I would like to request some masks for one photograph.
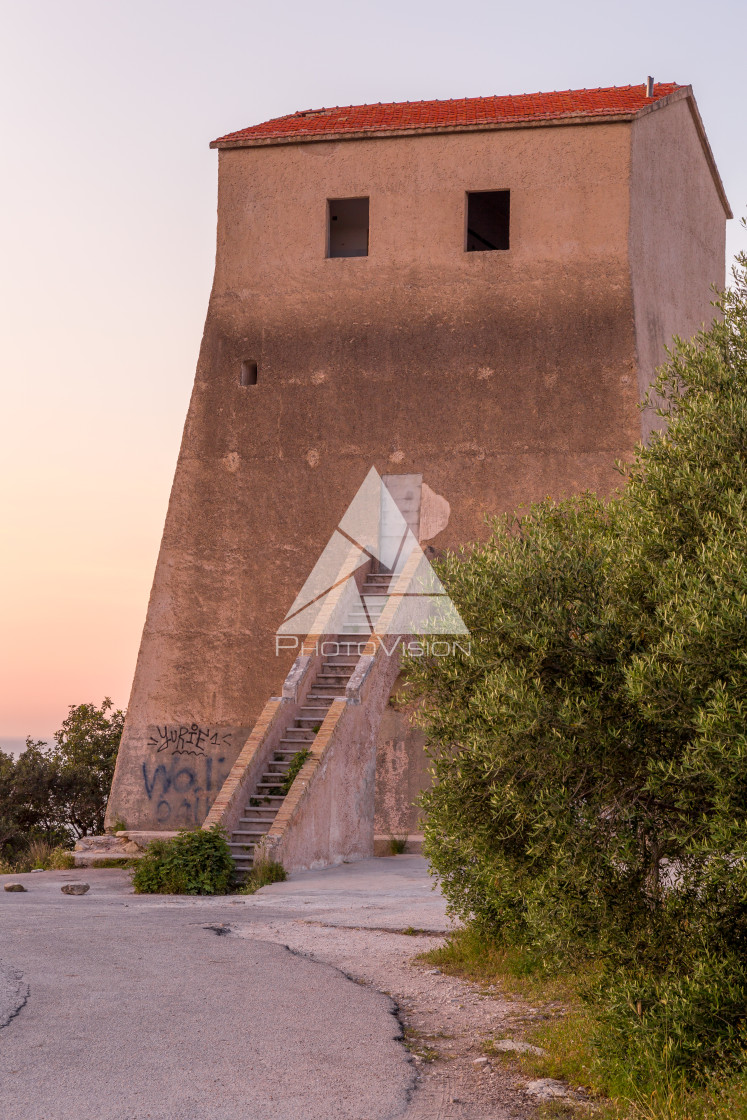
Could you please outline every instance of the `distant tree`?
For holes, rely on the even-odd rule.
[[[54,734],[54,746],[27,738],[25,750],[16,759],[0,750],[0,855],[9,858],[26,848],[33,840],[42,839],[54,845],[70,846],[77,837],[104,831],[104,816],[124,722],[124,711],[113,709],[112,701],[106,697],[100,707],[90,703],[72,706],[60,729]]]
[[[114,710],[111,699],[106,697],[99,708],[89,703],[71,706],[68,715],[54,737],[56,745],[51,755],[56,767],[56,795],[61,819],[76,837],[103,832],[105,813],[125,717],[123,710]]]
[[[68,836],[58,796],[58,766],[44,742],[27,738],[25,750],[16,759],[0,751],[0,852],[6,856],[15,854],[35,839],[44,839],[53,844],[64,843]]]
[[[12,756],[0,749],[0,853],[6,851],[16,837],[17,831],[15,804],[13,797],[13,781],[15,769],[15,761]]]

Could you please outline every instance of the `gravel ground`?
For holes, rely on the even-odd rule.
[[[510,1120],[536,1116],[536,1105],[522,1092],[527,1082],[510,1062],[500,1059],[473,1064],[484,1057],[480,1043],[490,1037],[519,1036],[535,1011],[521,1002],[499,998],[474,985],[440,973],[418,959],[420,954],[443,943],[442,937],[327,925],[319,921],[295,918],[264,921],[231,921],[227,927],[231,937],[280,943],[313,960],[335,965],[351,978],[392,996],[397,1006],[417,1075],[416,1088],[400,1120]]]

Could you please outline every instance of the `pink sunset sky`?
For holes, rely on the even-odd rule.
[[[126,706],[212,279],[215,227],[217,155],[207,145],[217,135],[301,108],[378,101],[444,98],[637,83],[647,78],[692,83],[734,213],[747,211],[747,174],[742,53],[747,29],[747,9],[741,0],[616,2],[446,3],[441,0],[384,0],[374,5],[290,0],[276,7],[229,0],[3,0],[0,63],[3,174],[0,180],[0,367],[2,378],[2,585],[0,667],[0,746],[52,735],[71,704],[111,696],[118,706]],[[728,233],[728,258],[746,242],[735,220]]]

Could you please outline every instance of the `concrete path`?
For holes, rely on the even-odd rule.
[[[13,876],[28,888],[25,894],[0,893],[0,960],[6,983],[0,986],[16,1012],[0,1032],[0,1115],[6,1120],[258,1120],[392,1120],[405,1114],[416,1076],[389,997],[356,983],[334,968],[262,939],[221,936],[234,923],[298,920],[387,929],[403,926],[440,931],[447,927],[443,899],[431,889],[423,859],[401,856],[298,875],[248,898],[200,899],[133,895],[126,872],[103,869]],[[92,886],[82,897],[62,895],[61,883],[83,878]],[[26,983],[31,993],[20,1010]]]

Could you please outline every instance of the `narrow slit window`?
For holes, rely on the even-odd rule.
[[[369,235],[369,198],[328,199],[327,209],[328,217],[328,257],[359,257],[368,255]]]
[[[242,387],[256,385],[258,376],[258,362],[250,360],[242,360],[240,368],[240,375],[239,382]]]
[[[493,191],[471,192],[467,193],[467,223],[466,252],[505,250],[509,250],[510,214],[510,191],[506,190]]]

